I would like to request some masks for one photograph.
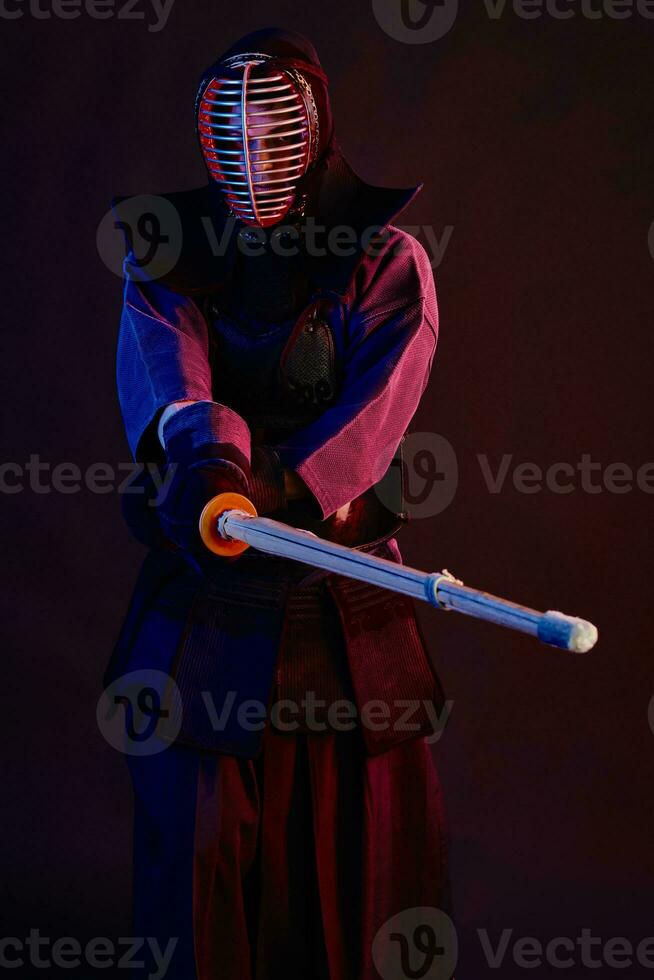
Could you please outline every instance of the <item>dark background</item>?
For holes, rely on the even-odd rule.
[[[509,10],[495,22],[479,2],[461,11],[451,32],[433,44],[405,45],[383,33],[368,1],[311,4],[288,0],[242,4],[178,0],[164,31],[151,33],[143,21],[2,19],[5,135],[2,155],[4,203],[5,460],[24,464],[33,452],[49,464],[128,461],[114,390],[114,358],[122,285],[98,257],[95,233],[113,195],[176,190],[205,182],[192,130],[197,77],[210,61],[242,33],[273,24],[303,31],[315,41],[330,77],[339,137],[353,166],[367,179],[392,186],[427,185],[402,222],[455,229],[436,276],[443,329],[432,380],[412,429],[446,436],[458,455],[459,487],[452,505],[437,517],[412,523],[400,540],[407,563],[455,570],[466,582],[541,608],[561,608],[599,623],[601,642],[586,658],[567,655],[497,628],[426,609],[420,615],[454,711],[437,751],[451,823],[454,893],[462,945],[458,980],[490,976],[476,933],[577,937],[585,926],[603,938],[652,936],[652,733],[647,721],[652,684],[650,494],[598,492],[519,494],[509,481],[499,494],[488,493],[476,456],[487,453],[495,470],[505,452],[517,463],[577,463],[585,452],[604,467],[619,462],[635,467],[654,459],[651,432],[652,261],[647,234],[654,216],[651,66],[654,20],[521,19]],[[121,524],[117,495],[41,493],[5,494],[3,693],[3,935],[24,937],[32,927],[51,937],[129,936],[130,792],[124,760],[101,738],[94,717],[102,676],[143,553]],[[501,977],[524,975],[506,960]],[[567,975],[586,976],[581,964]],[[650,974],[635,967],[621,975]]]

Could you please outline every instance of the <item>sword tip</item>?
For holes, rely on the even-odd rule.
[[[598,640],[598,629],[593,623],[576,617],[569,616],[557,611],[549,611],[543,615],[538,627],[538,638],[545,643],[580,654],[586,653],[594,647]]]

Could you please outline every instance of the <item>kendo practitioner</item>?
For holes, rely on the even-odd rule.
[[[118,391],[126,432],[134,458],[172,475],[166,495],[154,508],[146,474],[142,490],[124,497],[124,513],[134,532],[151,546],[106,676],[107,682],[145,668],[170,674],[180,694],[183,716],[173,745],[160,753],[129,758],[135,797],[134,935],[178,941],[167,976],[187,980],[371,980],[378,977],[370,952],[377,932],[391,917],[409,908],[444,906],[446,875],[441,793],[426,737],[444,700],[408,598],[252,550],[227,561],[208,554],[198,535],[198,517],[205,503],[218,492],[241,492],[264,514],[337,542],[401,562],[395,536],[404,520],[398,450],[427,383],[437,341],[438,316],[431,265],[417,241],[391,224],[420,189],[396,190],[367,185],[348,166],[334,135],[327,80],[312,43],[296,33],[265,29],[243,38],[204,72],[194,114],[209,184],[199,189],[165,196],[183,223],[183,246],[172,270],[151,279],[129,253],[118,352]],[[324,243],[346,227],[357,245],[336,248]],[[252,704],[263,704],[265,722],[246,725]],[[118,216],[129,200],[116,201]]]

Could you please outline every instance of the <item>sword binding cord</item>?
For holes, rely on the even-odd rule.
[[[443,569],[441,573],[437,575],[435,579],[429,584],[433,590],[433,596],[436,604],[445,611],[453,611],[451,606],[447,605],[445,601],[440,598],[438,590],[441,582],[445,581],[457,584],[463,586],[463,581],[458,579],[447,569]]]

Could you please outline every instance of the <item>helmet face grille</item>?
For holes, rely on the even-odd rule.
[[[228,206],[232,213],[246,224],[266,227],[276,224],[289,212],[295,201],[298,183],[308,169],[312,151],[312,130],[309,110],[303,91],[291,74],[262,62],[246,61],[213,78],[204,90],[198,109],[198,131],[202,152],[211,177],[221,185]]]

